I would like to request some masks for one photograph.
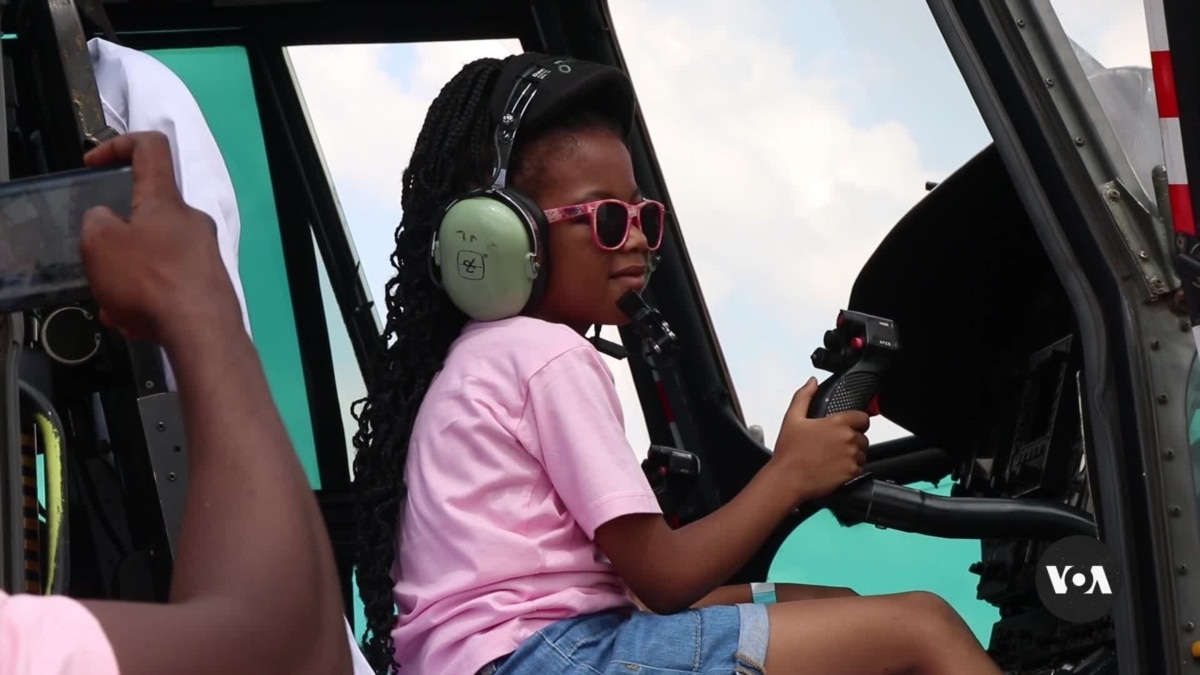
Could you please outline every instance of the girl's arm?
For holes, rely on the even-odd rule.
[[[676,530],[671,529],[660,515],[632,514],[612,520],[597,528],[595,541],[633,592],[652,612],[670,614],[690,607],[721,585],[749,561],[774,530],[801,500],[788,479],[787,471],[776,470],[769,464],[731,501],[710,515]]]
[[[658,514],[630,514],[615,518],[596,528],[595,541],[636,595],[655,613],[669,614],[690,607],[723,584],[748,561],[785,518],[801,503],[824,496],[858,474],[865,457],[865,432],[870,420],[865,413],[850,412],[819,419],[807,419],[807,408],[817,387],[813,379],[795,394],[784,420],[773,457],[745,488],[722,508],[675,531]]]

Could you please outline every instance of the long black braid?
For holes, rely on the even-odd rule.
[[[391,633],[396,621],[390,572],[395,557],[394,542],[398,513],[406,494],[403,474],[410,432],[420,404],[434,375],[440,370],[448,350],[467,319],[429,279],[427,261],[429,243],[440,212],[449,199],[477,184],[488,170],[487,146],[490,130],[487,112],[490,95],[502,63],[495,59],[483,59],[470,63],[445,85],[431,105],[403,177],[402,218],[395,234],[396,247],[390,259],[397,273],[385,284],[386,317],[381,362],[375,365],[369,396],[355,404],[354,415],[360,426],[352,441],[357,451],[354,466],[359,528],[357,579],[367,624],[363,654],[378,674],[388,673],[393,657]]]
[[[396,551],[397,518],[406,495],[404,470],[410,434],[422,399],[467,319],[428,276],[428,252],[432,234],[446,203],[458,194],[479,186],[491,176],[491,121],[488,114],[490,99],[504,61],[481,59],[468,64],[444,86],[431,105],[403,176],[402,219],[395,233],[396,248],[390,259],[396,272],[385,288],[387,316],[380,361],[375,364],[368,397],[354,403],[353,415],[360,425],[352,441],[357,451],[354,466],[359,528],[357,571],[359,591],[365,606],[364,655],[377,673],[385,675],[393,665],[394,649],[391,636],[396,620],[391,573]],[[547,127],[518,140],[510,161],[511,183],[527,192],[541,172],[541,162],[525,157],[525,149],[552,131]],[[585,107],[554,121],[553,131],[560,132],[599,127],[620,131],[611,121],[591,113]]]

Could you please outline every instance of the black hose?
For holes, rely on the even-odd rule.
[[[790,522],[797,524],[828,507],[843,525],[869,523],[898,530],[943,538],[983,539],[988,538],[1034,539],[1053,540],[1076,534],[1095,537],[1098,533],[1094,520],[1087,512],[1053,501],[1021,499],[943,497],[868,477],[849,485],[817,502],[806,504],[798,508]],[[773,453],[752,437],[730,407],[722,405],[721,416],[742,431],[746,440],[768,457]],[[881,453],[899,461],[904,452],[922,447],[916,440],[905,438],[891,446],[892,452]],[[930,454],[929,458],[935,462],[942,458]]]
[[[944,497],[883,481],[868,479],[847,487],[844,492],[838,492],[825,499],[825,504],[843,524],[868,523],[893,529],[944,538],[961,539],[1035,539],[1051,541],[1072,535],[1096,537],[1098,533],[1094,520],[1087,512],[1060,503],[1046,500]]]

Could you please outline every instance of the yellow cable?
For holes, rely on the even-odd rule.
[[[35,416],[35,420],[41,432],[45,449],[45,460],[47,487],[47,516],[49,535],[48,571],[44,591],[47,595],[51,594],[57,569],[58,553],[62,524],[65,518],[65,507],[64,480],[65,468],[61,451],[61,439],[58,431],[45,414],[39,411]]]

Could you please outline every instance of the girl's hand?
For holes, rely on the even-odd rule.
[[[817,381],[811,378],[794,396],[783,421],[773,456],[767,468],[777,473],[788,483],[796,501],[793,506],[825,496],[861,473],[861,467],[865,463],[868,440],[864,434],[870,426],[869,414],[859,411],[848,411],[817,419],[809,419],[808,413],[809,406],[818,388]]]

